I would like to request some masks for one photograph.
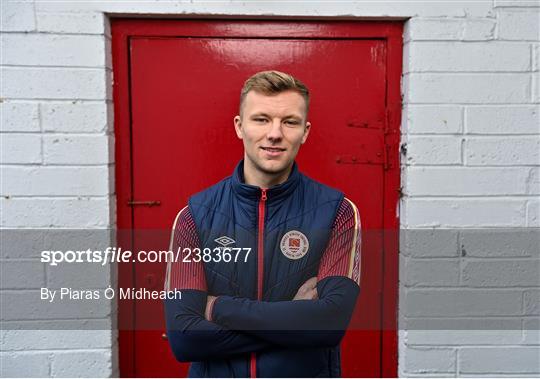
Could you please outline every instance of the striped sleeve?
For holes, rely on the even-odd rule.
[[[338,210],[332,229],[331,236],[320,263],[318,274],[318,281],[330,276],[345,276],[351,279],[359,285],[361,276],[361,226],[359,213],[355,204],[347,198],[344,198]]]
[[[195,262],[191,259],[185,262],[183,260],[191,251],[191,257],[193,257],[194,249],[198,249],[200,245],[195,223],[187,205],[177,215],[172,228],[169,248],[175,258],[173,262],[167,262],[167,267],[165,279],[165,290],[167,291],[176,289],[181,290],[194,289],[196,290],[207,291],[203,261]]]

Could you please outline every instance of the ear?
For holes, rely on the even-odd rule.
[[[310,131],[311,125],[311,123],[310,122],[306,122],[305,128],[304,130],[304,134],[301,141],[301,144],[304,144],[306,141],[308,137]]]
[[[234,118],[234,125],[236,133],[239,139],[243,139],[243,132],[241,124],[241,117],[238,115],[237,114]]]

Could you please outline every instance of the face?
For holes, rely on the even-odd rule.
[[[275,176],[288,170],[292,165],[300,147],[307,139],[311,125],[307,120],[305,100],[300,94],[294,91],[286,91],[275,95],[269,96],[253,91],[249,91],[244,100],[242,117],[238,116],[234,118],[235,129],[239,138],[243,140],[245,152],[245,162],[261,174]]]

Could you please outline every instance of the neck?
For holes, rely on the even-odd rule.
[[[244,182],[247,184],[260,187],[261,188],[269,188],[275,185],[281,184],[287,180],[292,169],[293,164],[289,165],[286,169],[277,173],[267,173],[257,169],[249,159],[245,158],[244,161]]]

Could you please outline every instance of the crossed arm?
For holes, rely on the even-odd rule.
[[[231,296],[208,296],[202,263],[168,263],[165,289],[182,289],[182,300],[165,300],[165,310],[169,342],[178,361],[198,361],[213,358],[221,358],[236,354],[258,351],[276,346],[297,347],[336,346],[343,336],[353,311],[359,291],[360,267],[360,227],[358,213],[354,204],[346,199],[342,203],[335,221],[330,241],[322,259],[317,277],[311,278],[302,285],[292,301],[266,302]],[[184,247],[198,247],[194,223],[188,209],[184,208],[177,217],[171,241],[171,249],[180,245]]]

